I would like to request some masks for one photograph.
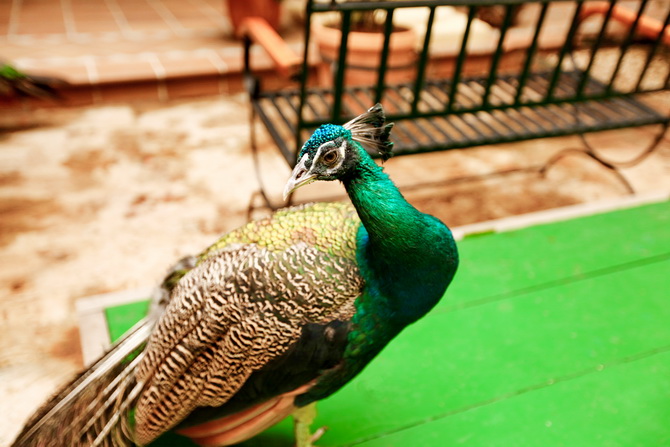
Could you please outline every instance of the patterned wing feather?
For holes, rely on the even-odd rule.
[[[252,223],[226,236],[203,254],[198,265],[177,284],[167,310],[151,338],[137,373],[137,380],[145,386],[135,412],[135,440],[143,445],[175,425],[197,408],[222,406],[234,396],[252,374],[286,353],[300,338],[306,325],[328,323],[335,320],[349,320],[355,311],[354,301],[360,294],[363,284],[355,262],[356,232],[359,224],[352,207],[336,204],[321,204],[290,209],[276,214],[270,219]]]

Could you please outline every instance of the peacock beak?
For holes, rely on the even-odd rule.
[[[286,200],[290,194],[302,186],[314,182],[317,176],[316,174],[310,174],[308,170],[305,166],[307,155],[304,155],[292,171],[291,176],[285,186],[283,194],[283,199]]]

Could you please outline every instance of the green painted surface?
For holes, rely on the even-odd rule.
[[[658,447],[670,445],[670,430],[667,425],[670,412],[670,353],[666,352],[596,371],[585,372],[583,376],[572,377],[563,382],[530,389],[494,402],[428,421],[356,445],[363,447],[456,446],[516,447],[558,446],[565,447]]]
[[[597,215],[500,234],[491,234],[469,238],[459,243],[461,262],[457,276],[449,291],[448,298],[441,301],[438,308],[447,310],[517,293],[521,290],[532,287],[554,287],[556,282],[569,281],[604,270],[624,266],[628,263],[642,262],[657,255],[667,254],[670,249],[670,206],[668,202]]]
[[[137,322],[147,314],[149,306],[149,300],[144,300],[142,301],[130,303],[109,308],[105,310],[111,340],[115,341],[119,338]]]
[[[445,299],[425,318],[405,331],[358,377],[338,393],[319,404],[319,418],[314,426],[327,425],[330,429],[318,444],[322,446],[359,445],[369,447],[462,445],[467,446],[670,446],[670,274],[670,201],[501,234],[487,234],[462,240],[459,245],[463,263]],[[244,446],[291,446],[291,424],[286,421]],[[127,308],[108,310],[112,330],[116,320],[127,328],[141,315]],[[189,445],[170,437],[160,445]]]

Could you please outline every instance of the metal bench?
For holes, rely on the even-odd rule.
[[[662,101],[647,102],[646,96],[670,91],[670,3],[642,0],[636,12],[619,5],[613,0],[591,2],[552,0],[438,0],[318,3],[308,0],[305,13],[303,55],[298,57],[262,19],[247,19],[245,31],[245,75],[254,116],[259,117],[289,165],[293,166],[302,143],[322,123],[342,123],[380,101],[394,123],[395,155],[403,155],[465,148],[474,146],[656,124],[662,127],[656,142],[660,141],[670,121],[670,116]],[[371,9],[385,12],[379,51],[366,85],[349,82],[349,71],[364,69],[349,57],[352,16]],[[415,58],[408,64],[411,74],[398,82],[392,79],[391,33],[409,10],[418,39],[414,50]],[[251,47],[257,43],[264,47],[281,73],[298,81],[294,89],[266,90],[252,68]],[[342,31],[335,55],[314,57],[314,34],[326,14],[337,17]],[[443,36],[451,27],[440,21],[447,5],[449,14],[461,16],[460,36]],[[499,14],[500,21],[492,27],[481,20],[494,7]],[[588,145],[585,153],[613,170],[616,164],[602,159]],[[476,42],[475,30],[487,26],[492,33]],[[654,145],[643,150],[645,154],[653,150]]]

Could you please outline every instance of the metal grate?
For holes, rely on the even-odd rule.
[[[551,72],[530,74],[526,80],[520,103],[515,101],[519,79],[512,76],[502,76],[491,86],[487,110],[482,109],[485,78],[466,79],[459,83],[451,113],[445,115],[444,108],[449,101],[451,81],[427,81],[421,91],[418,112],[410,118],[414,96],[411,83],[385,88],[382,101],[390,121],[395,121],[394,138],[396,155],[464,148],[474,146],[654,124],[668,123],[668,117],[654,110],[632,96],[611,94],[605,98],[563,103],[560,98],[573,96],[580,84],[583,72],[563,72],[555,87],[557,100],[550,102],[534,100],[543,97],[549,87]],[[253,105],[289,164],[293,166],[296,152],[295,135],[298,130],[299,90],[260,93]],[[311,88],[307,90],[303,117],[302,140],[307,139],[317,126],[330,121],[334,101],[332,90],[325,88]],[[341,100],[343,116],[338,122],[344,122],[366,110],[374,102],[375,87],[345,87]],[[591,78],[585,84],[584,89],[594,97],[606,91],[607,86]]]
[[[316,2],[308,0],[306,10],[304,59],[297,89],[265,92],[249,67],[249,39],[246,43],[245,73],[249,82],[252,105],[289,164],[293,167],[300,146],[316,127],[325,123],[342,123],[366,110],[377,101],[384,105],[389,121],[394,121],[395,154],[400,155],[573,134],[653,124],[669,125],[670,117],[666,111],[655,110],[642,102],[642,95],[670,90],[670,3],[655,12],[655,18],[646,14],[652,10],[649,0],[640,0],[636,10],[625,10],[614,0],[597,2],[550,0],[437,0],[350,2]],[[347,81],[348,70],[355,68],[347,60],[352,14],[373,9],[384,11],[383,40],[378,67],[371,70],[373,81],[366,86],[350,86]],[[387,80],[391,68],[387,66],[394,17],[401,8],[422,8],[426,12],[425,33],[418,38],[422,45],[416,52],[416,65],[411,82],[396,84]],[[331,78],[326,86],[315,88],[307,59],[314,17],[324,13],[336,14],[342,30],[338,56],[329,62]],[[436,73],[430,51],[433,25],[441,6],[455,6],[463,11],[467,20],[460,44],[451,58],[449,71]],[[485,71],[469,72],[471,56],[468,44],[473,23],[481,17],[484,9],[493,7],[503,13],[498,36],[486,58]],[[512,69],[508,63],[507,37],[514,34],[515,18],[522,9],[532,40],[526,48],[516,50],[518,60]],[[555,21],[562,21],[561,44],[548,49],[543,40]],[[582,26],[594,15],[601,21],[596,26]],[[624,19],[630,22],[622,31],[615,26]]]

